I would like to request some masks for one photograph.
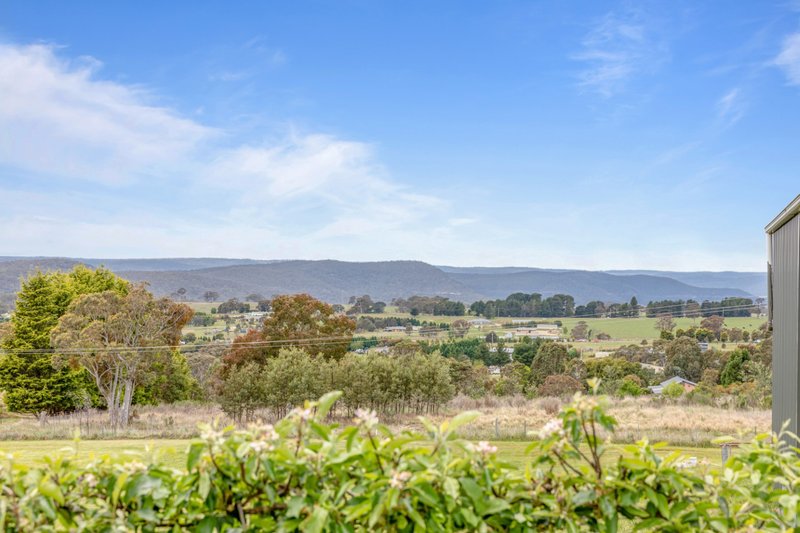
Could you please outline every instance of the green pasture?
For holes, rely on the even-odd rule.
[[[621,346],[646,340],[651,341],[659,338],[660,332],[655,326],[657,319],[642,316],[637,318],[582,318],[578,317],[560,318],[526,318],[498,317],[492,320],[495,325],[487,325],[480,328],[470,328],[465,338],[483,337],[491,331],[501,334],[515,329],[518,325],[511,326],[512,320],[531,320],[540,323],[552,323],[559,320],[569,332],[579,321],[586,321],[593,336],[602,333],[609,334],[611,340],[575,343],[576,348],[583,351],[594,351],[613,350]],[[767,318],[754,316],[752,317],[730,317],[725,319],[725,326],[729,328],[737,328],[749,331],[757,330]],[[387,332],[379,329],[373,332],[363,332],[356,335],[391,339],[421,339],[419,333]],[[193,332],[199,336],[206,335],[210,336],[225,329],[225,322],[219,319],[212,327],[186,327],[184,333]],[[419,315],[414,317],[421,322],[436,323],[450,323],[459,319],[469,320],[476,317],[469,316],[459,317],[447,316]],[[387,306],[385,313],[362,315],[373,318],[386,318],[390,317],[409,318],[411,314],[398,312],[394,306]],[[701,318],[675,318],[676,328],[685,329],[692,327],[700,327]],[[210,313],[210,309],[220,303],[196,302],[187,302],[195,311]],[[434,337],[440,339],[448,337],[448,332],[442,331]],[[232,332],[225,337],[232,338],[237,334]]]
[[[553,323],[557,321],[561,322],[562,326],[570,330],[580,321],[585,321],[594,334],[601,333],[606,333],[614,339],[624,340],[637,339],[655,339],[659,337],[660,332],[655,328],[657,319],[644,317],[634,318],[531,318],[538,323]],[[763,317],[727,317],[724,325],[729,328],[737,328],[751,331],[756,329],[767,320]],[[510,324],[512,320],[523,320],[519,318],[502,317],[491,320],[497,325],[487,325],[480,328],[470,328],[470,335],[486,334],[490,331],[500,332],[514,330],[518,325],[503,327],[503,324]],[[425,320],[429,321],[450,323],[459,318],[469,320],[475,317],[441,317],[430,315],[420,315],[415,318],[421,321]],[[700,327],[701,319],[683,318],[675,318],[676,328],[687,329],[693,326]],[[363,315],[373,317],[407,317],[411,315],[395,313],[385,313],[373,315]]]
[[[153,459],[171,467],[181,468],[185,466],[186,454],[190,441],[177,439],[165,440],[146,440],[100,440],[75,442],[68,440],[26,441],[0,441],[0,455],[12,454],[16,463],[29,465],[42,464],[49,456],[76,457],[82,463],[107,455],[122,462],[135,460],[142,461]],[[491,443],[498,447],[498,457],[522,468],[526,461],[526,450],[530,443],[521,441],[499,441]],[[688,457],[695,457],[700,461],[705,460],[712,464],[720,464],[721,451],[717,448],[665,447],[658,453],[666,455],[676,451]],[[611,451],[608,456],[608,460],[614,460],[618,455]]]
[[[185,466],[187,448],[190,441],[181,439],[143,440],[89,440],[76,442],[71,440],[46,440],[0,441],[0,456],[12,455],[15,462],[28,465],[43,463],[47,457],[75,457],[83,463],[108,455],[117,460],[125,462],[134,460],[143,461],[154,459],[164,464],[178,468]]]

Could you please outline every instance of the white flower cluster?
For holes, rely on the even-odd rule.
[[[273,444],[264,440],[257,440],[249,443],[248,446],[249,449],[256,454],[273,451],[274,447]]]
[[[269,441],[277,441],[280,437],[271,424],[254,424],[248,427],[253,434],[255,438],[262,440]]]
[[[389,483],[392,488],[401,489],[405,486],[405,484],[412,476],[411,472],[405,471],[393,471],[392,476]]]
[[[355,417],[354,421],[359,425],[361,425],[368,429],[374,428],[379,422],[376,411],[372,410],[358,408],[355,412]]]
[[[491,445],[486,441],[480,441],[475,448],[475,450],[485,456],[487,455],[496,453],[498,449],[496,446]]]
[[[215,444],[220,442],[223,438],[224,434],[222,431],[219,431],[210,426],[207,426],[202,429],[201,434],[201,438],[211,444]]]
[[[91,488],[95,488],[98,484],[98,480],[96,476],[95,477],[92,473],[88,473],[83,476],[82,477],[82,481]]]
[[[305,422],[309,421],[313,415],[313,410],[310,408],[300,409],[302,408],[296,408],[292,411],[291,415],[299,419],[300,421]]]
[[[578,411],[587,411],[593,409],[598,406],[597,399],[591,396],[576,395],[575,402],[575,406]]]
[[[124,464],[125,469],[132,473],[141,472],[147,470],[148,466],[139,461],[130,461]]]
[[[698,466],[698,461],[697,457],[690,457],[674,466],[678,469],[694,468]]]
[[[561,418],[553,418],[545,424],[539,432],[538,436],[542,440],[546,439],[555,434],[559,435],[563,434],[563,426]]]

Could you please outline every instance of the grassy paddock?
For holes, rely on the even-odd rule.
[[[743,410],[669,402],[655,397],[610,399],[609,411],[618,421],[614,442],[634,442],[646,436],[652,441],[663,441],[675,446],[710,446],[712,440],[720,436],[729,435],[744,438],[769,430],[771,423],[770,410]],[[128,428],[115,434],[108,429],[107,413],[99,411],[84,412],[69,416],[48,418],[43,423],[32,417],[14,416],[0,419],[0,449],[8,449],[2,441],[30,440],[34,441],[71,439],[77,429],[86,440],[105,439],[110,442],[120,439],[140,439],[142,443],[150,439],[187,439],[198,435],[197,425],[216,420],[223,426],[232,424],[217,405],[194,405],[137,406],[137,416]],[[553,416],[546,412],[542,400],[513,397],[473,399],[462,397],[454,398],[439,414],[428,417],[437,423],[466,410],[476,410],[483,414],[462,431],[463,436],[473,440],[525,440],[527,434],[542,427]],[[396,430],[408,429],[418,431],[422,429],[415,415],[407,414],[382,419],[385,423]],[[269,412],[257,413],[264,421],[275,422]],[[349,424],[351,419],[341,412],[338,423]]]

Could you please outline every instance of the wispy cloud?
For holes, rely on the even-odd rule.
[[[135,246],[148,240],[159,253],[208,253],[206,246],[216,246],[215,254],[249,255],[244,250],[255,241],[265,243],[257,254],[278,257],[307,257],[313,254],[334,255],[326,239],[348,236],[382,241],[386,244],[414,241],[432,225],[448,225],[447,203],[429,194],[420,194],[389,177],[371,144],[315,132],[291,131],[272,140],[231,145],[232,132],[207,126],[158,103],[155,93],[144,88],[101,79],[99,61],[70,61],[61,57],[53,46],[24,46],[0,45],[0,130],[11,134],[0,136],[0,168],[12,170],[0,175],[0,238],[5,250],[41,254],[86,253],[88,245],[111,254],[124,247],[143,253]],[[27,175],[31,180],[9,177]]]
[[[69,61],[58,58],[52,46],[39,45],[25,46],[0,45],[0,126],[10,134],[0,136],[0,162],[16,168],[48,175],[83,179],[107,183],[129,182],[143,176],[158,176],[173,169],[173,165],[217,133],[213,129],[180,116],[172,110],[158,105],[153,96],[144,88],[94,79],[101,63],[96,60]]]
[[[609,98],[623,91],[630,80],[637,74],[653,71],[666,55],[665,45],[657,39],[653,30],[648,24],[642,11],[630,11],[623,13],[609,12],[596,23],[583,39],[581,51],[573,56],[574,60],[584,63],[586,67],[579,73],[579,86],[586,90],[596,93],[605,98]]]
[[[781,68],[784,72],[790,85],[800,85],[800,31],[790,35],[784,39],[781,51],[773,61],[773,64]]]
[[[724,94],[717,102],[717,117],[727,125],[732,125],[739,121],[744,115],[745,105],[740,88],[733,88]]]

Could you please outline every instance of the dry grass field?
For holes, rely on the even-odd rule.
[[[664,441],[671,445],[692,446],[709,446],[714,438],[726,435],[744,438],[770,429],[771,417],[769,410],[741,410],[665,402],[658,397],[611,399],[610,412],[620,422],[614,440],[618,442],[632,442],[645,437],[653,441]],[[105,413],[97,411],[84,412],[62,417],[50,417],[43,421],[30,417],[19,416],[0,418],[0,439],[5,440],[49,440],[72,439],[77,429],[83,439],[186,439],[196,436],[198,424],[216,421],[223,426],[233,423],[217,406],[191,404],[153,407],[138,407],[136,418],[128,429],[114,433],[107,426]],[[463,430],[463,437],[491,440],[530,440],[529,434],[538,430],[553,416],[544,409],[555,401],[539,399],[529,400],[522,397],[474,399],[460,397],[453,400],[442,413],[428,418],[439,421],[465,410],[476,410],[482,413],[481,417]],[[383,421],[396,429],[421,429],[416,416],[405,415],[390,418]],[[340,423],[348,423],[349,419],[342,417]],[[268,413],[262,417],[269,420]]]

